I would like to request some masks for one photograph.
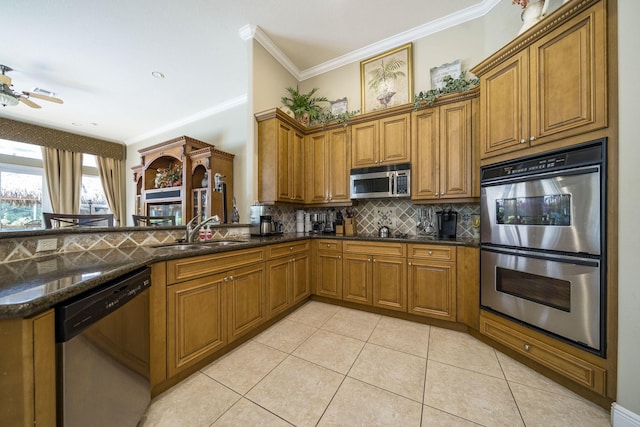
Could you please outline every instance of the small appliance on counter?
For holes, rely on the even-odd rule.
[[[456,238],[457,228],[457,214],[459,213],[452,211],[450,207],[448,210],[436,212],[437,218],[438,230],[438,234],[439,238]]]
[[[325,219],[324,214],[321,214],[316,213],[308,215],[310,216],[312,229],[311,230],[312,233],[321,233],[323,232],[325,227],[324,223]]]
[[[282,234],[282,228],[277,226],[279,222],[273,219],[274,207],[266,205],[252,205],[250,208],[250,234],[254,236],[265,236]]]
[[[383,226],[379,228],[378,236],[381,238],[386,238],[390,237],[390,231],[389,227],[385,226]]]

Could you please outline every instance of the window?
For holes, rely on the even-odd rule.
[[[39,146],[0,139],[0,230],[15,230],[33,228],[42,228],[42,212],[51,211],[47,189],[44,180],[41,149]],[[96,156],[88,154],[83,154],[83,171],[81,189],[80,214],[110,213],[110,211],[99,176]]]

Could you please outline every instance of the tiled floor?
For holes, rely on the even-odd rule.
[[[311,301],[272,327],[156,398],[149,409],[144,426],[422,426],[610,426],[609,413],[479,341],[467,334],[316,302]]]

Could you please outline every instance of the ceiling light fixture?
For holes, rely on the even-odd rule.
[[[3,106],[14,106],[18,104],[19,100],[18,98],[9,87],[4,84],[0,84],[0,104]]]
[[[165,76],[162,72],[156,71],[151,72],[152,76],[158,79],[164,79],[165,77]]]

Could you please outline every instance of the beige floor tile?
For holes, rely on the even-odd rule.
[[[322,330],[318,330],[294,351],[293,355],[308,361],[340,373],[346,375],[356,359],[366,342],[352,338]]]
[[[305,324],[310,326],[319,328],[337,312],[341,307],[315,301],[314,301],[310,301],[291,314],[285,319]]]
[[[203,373],[225,385],[238,393],[244,395],[274,368],[287,357],[286,353],[260,343],[255,341],[249,341],[244,344],[222,358],[202,369]]]
[[[315,425],[328,405],[345,376],[293,356],[289,356],[246,395],[247,398],[289,422],[300,427]]]
[[[240,426],[263,427],[291,427],[291,424],[285,421],[261,407],[243,398],[237,402],[234,406],[215,422],[212,427],[236,427]]]
[[[583,399],[566,388],[555,382],[536,372],[530,368],[514,360],[502,353],[495,351],[505,376],[509,383],[513,382],[570,397],[579,399]]]
[[[470,421],[437,409],[425,405],[423,407],[421,427],[474,427],[480,425]]]
[[[209,426],[239,400],[241,396],[203,374],[198,372],[154,399],[147,412],[143,426],[148,427]]]
[[[420,403],[402,397],[395,394],[350,378],[346,378],[321,419],[318,425],[323,426],[414,426],[420,426],[421,407]]]
[[[551,393],[512,382],[510,386],[524,420],[527,427],[550,427],[554,426],[563,427],[569,426],[584,427],[601,427],[610,426],[610,413],[596,405],[581,399],[576,399]]]
[[[300,323],[291,321],[284,319],[269,328],[252,339],[258,342],[289,354],[316,331],[318,329]]]
[[[474,338],[467,333],[454,331],[436,327],[432,327],[430,334],[428,359],[437,361],[499,378],[505,378],[497,358],[494,349]]]
[[[348,376],[417,401],[421,402],[423,397],[426,360],[419,357],[371,344],[366,344],[353,366]]]
[[[430,326],[414,322],[387,317],[386,316],[381,318],[368,341],[368,342],[421,357],[426,358],[427,354],[429,339]]]
[[[486,426],[498,426],[515,427],[524,425],[506,380],[449,365],[432,360],[428,360],[427,367],[424,404],[449,413]]]
[[[380,315],[342,307],[320,328],[326,330],[361,340],[366,341],[370,336],[381,317]]]

